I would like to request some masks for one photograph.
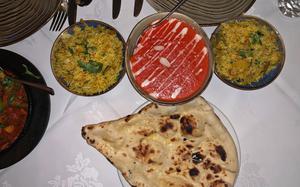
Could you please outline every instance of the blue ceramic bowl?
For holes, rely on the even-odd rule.
[[[285,59],[285,47],[282,38],[276,28],[266,21],[260,18],[253,16],[244,16],[246,15],[239,17],[225,22],[225,23],[232,22],[236,22],[244,20],[254,20],[263,25],[267,26],[270,30],[274,31],[277,36],[277,43],[279,50],[282,54],[282,57],[276,67],[264,75],[262,78],[255,82],[253,82],[247,85],[240,85],[225,78],[219,74],[216,70],[216,67],[214,71],[218,78],[228,85],[238,89],[245,90],[254,90],[262,88],[268,85],[276,79],[276,78],[280,73],[284,65]],[[211,41],[214,37],[215,40],[217,34],[220,30],[220,26],[218,26],[213,33],[211,37]],[[216,65],[216,61],[214,64]]]

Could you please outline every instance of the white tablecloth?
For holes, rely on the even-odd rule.
[[[300,18],[291,19],[283,16],[278,9],[276,0],[257,0],[253,6],[246,14],[259,16],[273,24],[280,32],[284,40],[286,48],[286,63],[280,76],[270,85],[262,89],[254,91],[242,91],[229,87],[214,76],[202,96],[218,107],[229,118],[237,133],[241,148],[241,170],[236,187],[296,187],[300,186],[299,172],[300,168],[300,87],[298,76],[300,69],[299,55],[300,51]],[[63,89],[57,82],[52,74],[49,61],[52,44],[59,32],[49,32],[50,22],[42,28],[42,29],[23,41],[5,48],[20,54],[32,62],[43,74],[48,84],[55,89],[56,95],[51,97],[51,115],[47,131],[40,143],[28,156],[16,164],[0,172],[0,186],[7,187],[63,187],[80,186],[121,187],[116,169],[100,154],[85,143],[81,136],[80,130],[83,125],[117,118],[129,114],[146,101],[133,89],[126,75],[117,87],[110,92],[96,97],[79,97],[71,94]],[[115,20],[111,18],[112,13],[111,0],[94,0],[88,7],[78,8],[78,18],[89,19],[99,19],[112,25],[118,29],[126,40],[134,25],[144,17],[155,12],[146,1],[139,17],[133,18],[133,10],[134,0],[123,0],[121,12],[119,18]],[[209,36],[215,27],[206,27],[205,30]]]

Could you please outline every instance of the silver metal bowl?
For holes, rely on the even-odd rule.
[[[54,76],[61,86],[68,91],[74,94],[82,96],[95,96],[103,94],[111,90],[121,81],[125,74],[125,49],[126,43],[122,36],[118,31],[117,29],[106,23],[96,20],[83,20],[81,21],[76,23],[68,27],[59,34],[54,43],[51,50],[50,60],[52,72]],[[117,80],[116,82],[104,91],[102,92],[95,92],[94,94],[90,95],[81,94],[71,91],[64,83],[61,79],[57,77],[54,70],[53,63],[55,59],[54,54],[54,49],[56,46],[58,42],[62,37],[64,35],[69,34],[73,35],[73,29],[77,26],[84,28],[82,27],[88,26],[86,25],[93,27],[102,26],[110,30],[112,30],[116,33],[117,37],[121,42],[123,47],[122,52],[122,68],[118,75]]]
[[[213,59],[212,50],[211,46],[210,41],[203,29],[199,25],[198,23],[189,17],[183,14],[177,13],[172,14],[169,18],[176,18],[189,24],[196,30],[198,34],[202,36],[206,44],[208,50],[209,66],[209,74],[206,78],[203,85],[196,93],[192,95],[188,98],[184,100],[176,101],[162,101],[151,96],[147,93],[142,90],[137,84],[131,71],[130,63],[130,59],[132,56],[135,48],[136,48],[138,41],[140,37],[147,28],[150,27],[153,22],[160,19],[164,17],[168,12],[163,12],[161,13],[156,13],[146,17],[136,24],[129,36],[127,41],[127,45],[125,55],[125,61],[126,71],[128,76],[131,83],[138,93],[146,99],[150,101],[158,103],[164,105],[170,105],[179,104],[187,102],[191,100],[202,93],[205,89],[209,83],[212,75],[213,69]]]

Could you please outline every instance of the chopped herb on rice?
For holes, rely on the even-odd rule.
[[[74,29],[74,34],[70,35],[71,34],[62,35],[62,38],[57,43],[54,49],[54,56],[53,69],[55,74],[69,90],[75,93],[85,95],[91,95],[105,91],[117,82],[119,74],[122,68],[123,55],[122,57],[123,44],[118,38],[115,32],[99,25],[97,28],[86,26],[82,29],[77,26]]]
[[[276,67],[280,62],[283,56],[279,49],[277,34],[267,26],[254,20],[243,20],[241,21],[234,21],[226,23],[222,23],[216,37],[212,37],[212,43],[215,62],[215,66],[217,73],[221,76],[234,83],[241,85],[247,85],[259,80],[267,73]]]

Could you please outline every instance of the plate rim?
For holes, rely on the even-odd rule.
[[[207,27],[212,26],[216,26],[222,23],[223,22],[227,21],[231,19],[233,19],[236,17],[229,17],[227,18],[222,21],[217,21],[209,23],[199,23],[195,18],[195,20],[200,26]],[[248,0],[252,2],[240,13],[239,14],[237,17],[244,15],[254,4],[257,1],[255,0]],[[155,5],[155,4],[153,0],[146,0],[151,7],[157,12],[161,12],[161,11],[155,8],[154,9]],[[165,10],[163,11],[169,11],[167,10],[163,9]]]

